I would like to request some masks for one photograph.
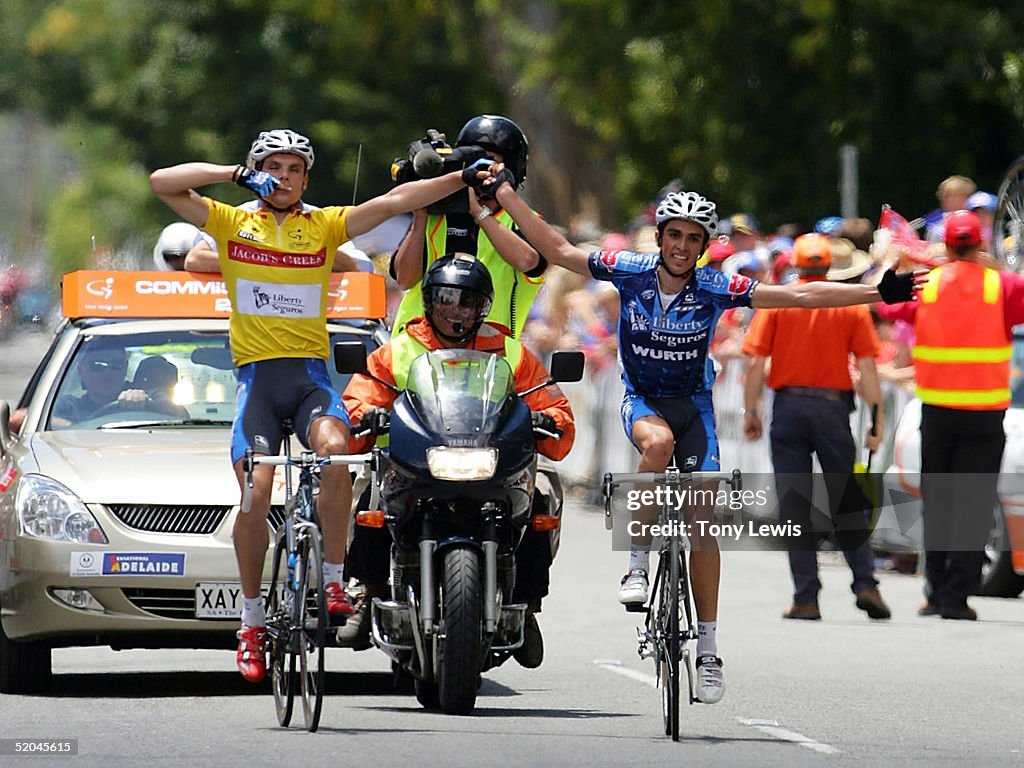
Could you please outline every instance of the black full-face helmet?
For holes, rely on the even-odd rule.
[[[431,265],[423,279],[421,289],[425,317],[437,333],[447,339],[462,343],[476,334],[491,308],[494,292],[492,280],[486,267],[473,256],[461,253],[452,253],[438,259]],[[443,306],[454,306],[472,310],[471,316],[467,320],[465,325],[454,327],[455,335],[442,333],[434,319],[434,313]]]
[[[516,123],[506,117],[494,115],[480,115],[469,120],[461,130],[456,141],[456,147],[477,145],[502,155],[505,166],[516,178],[515,188],[520,187],[526,178],[528,154],[528,144],[526,136]]]

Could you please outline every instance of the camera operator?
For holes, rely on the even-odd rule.
[[[393,256],[390,269],[392,275],[406,292],[393,322],[392,333],[400,332],[408,321],[424,313],[419,283],[430,264],[445,253],[456,251],[473,254],[486,266],[493,278],[495,293],[493,305],[487,321],[496,324],[515,338],[519,336],[530,308],[542,284],[546,262],[520,234],[516,224],[488,194],[467,188],[427,208],[415,211],[412,226]],[[447,147],[441,134],[429,130],[426,139],[410,146],[410,153],[416,156],[405,163],[396,163],[392,174],[399,182],[443,171],[446,156],[453,162],[469,162],[484,156],[503,163],[511,174],[513,187],[519,188],[526,178],[528,143],[523,131],[509,118],[492,115],[480,115],[469,120],[459,133],[454,150]],[[438,157],[431,160],[430,146],[436,149]]]

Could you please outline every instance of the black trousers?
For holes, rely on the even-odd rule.
[[[926,597],[937,607],[954,609],[965,605],[967,597],[978,591],[984,559],[984,547],[993,523],[993,510],[998,502],[997,484],[1005,442],[1003,423],[1005,411],[974,411],[923,405],[921,421],[921,477],[925,554]]]

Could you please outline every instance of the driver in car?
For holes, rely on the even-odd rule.
[[[516,391],[523,391],[548,380],[548,372],[536,356],[516,340],[483,319],[490,310],[494,294],[493,282],[485,265],[470,254],[453,253],[436,260],[427,271],[422,282],[424,316],[409,321],[403,332],[373,352],[367,360],[368,372],[386,382],[403,386],[412,361],[424,352],[441,349],[472,349],[504,356],[513,370]],[[517,576],[512,601],[528,604],[523,644],[513,656],[523,667],[536,668],[543,661],[543,639],[535,616],[548,589],[551,554],[548,533],[528,530],[516,554]],[[390,538],[385,530],[357,527],[346,561],[348,578],[357,578],[366,587],[360,611],[339,630],[339,640],[356,648],[368,647],[370,597],[385,595],[390,559]],[[523,397],[532,412],[533,426],[562,437],[537,439],[537,451],[555,461],[565,457],[573,445],[575,431],[570,402],[555,383]],[[397,396],[394,391],[370,377],[355,373],[342,396],[356,435],[375,422],[377,409],[390,409]],[[373,435],[350,439],[350,452],[361,452],[372,448]]]
[[[63,394],[57,399],[53,412],[53,419],[58,423],[73,424],[91,419],[105,409],[109,412],[115,409],[118,404],[127,409],[137,406],[146,396],[144,392],[135,388],[126,381],[127,356],[123,346],[109,342],[94,341],[88,343],[78,357],[76,368],[84,391],[81,395]]]

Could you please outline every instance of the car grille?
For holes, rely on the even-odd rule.
[[[231,508],[226,506],[183,506],[143,505],[108,505],[107,508],[113,516],[128,527],[142,532],[205,535],[215,532],[225,519]],[[273,505],[270,511],[268,522],[272,530],[277,530],[285,516],[283,505]]]
[[[125,596],[135,607],[152,614],[166,618],[177,619],[195,619],[195,590],[156,589],[148,588],[124,588],[123,592]]]

